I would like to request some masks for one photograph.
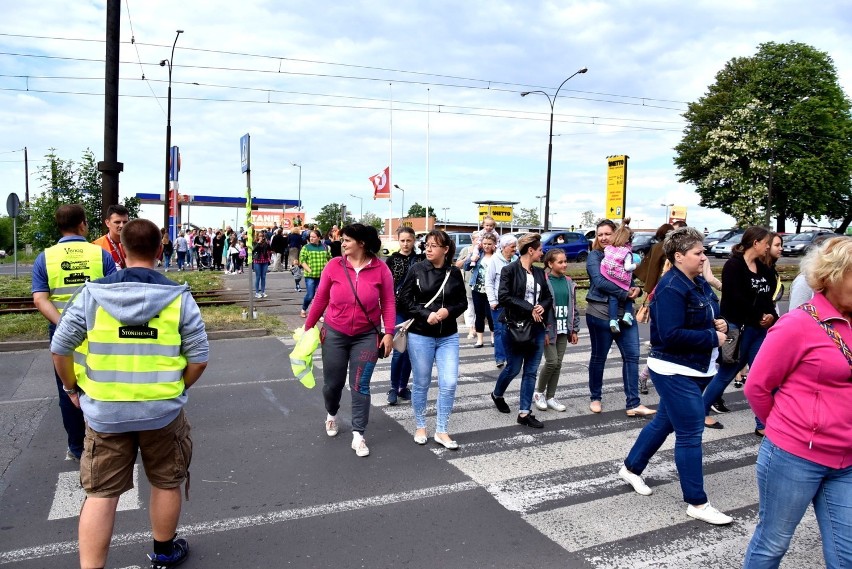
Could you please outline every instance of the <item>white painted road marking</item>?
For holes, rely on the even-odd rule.
[[[85,497],[85,492],[80,485],[79,471],[72,471],[59,473],[52,504],[48,516],[48,520],[52,520],[76,517],[78,516]],[[117,507],[118,511],[136,510],[141,507],[138,491],[139,477],[138,464],[134,464],[133,473],[133,488],[121,495]]]

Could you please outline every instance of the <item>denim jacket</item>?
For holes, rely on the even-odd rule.
[[[649,357],[688,367],[697,371],[706,371],[710,366],[710,359],[713,348],[718,347],[718,338],[713,320],[720,317],[720,312],[718,300],[710,286],[702,276],[696,276],[694,283],[677,268],[673,266],[660,280],[656,286],[653,299],[650,304],[651,324],[651,346]]]

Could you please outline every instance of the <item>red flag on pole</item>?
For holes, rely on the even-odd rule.
[[[383,171],[369,178],[374,187],[374,200],[382,198],[389,199],[391,198],[391,192],[390,167],[386,167]]]

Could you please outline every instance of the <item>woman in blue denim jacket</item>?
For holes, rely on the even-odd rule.
[[[648,364],[653,382],[660,396],[658,411],[654,419],[643,428],[619,472],[620,477],[630,484],[637,493],[647,496],[653,493],[640,476],[653,456],[671,433],[675,432],[675,459],[684,501],[688,503],[687,516],[720,526],[731,522],[732,518],[710,506],[704,489],[702,466],[702,436],[704,428],[704,407],[702,392],[715,373],[718,349],[726,339],[727,322],[719,317],[720,311],[718,301],[710,286],[701,275],[706,259],[703,248],[703,235],[693,228],[685,227],[671,232],[664,241],[664,253],[673,266],[657,284],[651,304],[651,347]]]
[[[590,338],[591,350],[589,369],[590,410],[594,413],[602,413],[602,399],[603,377],[606,360],[613,341],[615,341],[623,360],[622,375],[626,400],[626,415],[631,416],[649,416],[657,412],[641,404],[638,385],[639,339],[638,327],[624,323],[621,333],[615,334],[610,330],[608,300],[612,296],[616,296],[623,306],[625,300],[630,302],[641,294],[641,290],[635,286],[626,291],[608,280],[601,273],[601,263],[604,257],[604,248],[610,244],[616,226],[611,220],[604,220],[597,224],[595,241],[587,259],[586,267],[590,280],[590,287],[587,298],[586,320]]]

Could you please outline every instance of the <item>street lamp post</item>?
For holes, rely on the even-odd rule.
[[[350,196],[360,200],[360,217],[359,222],[363,222],[363,198],[355,195],[354,194],[350,194]]]
[[[171,121],[172,81],[172,65],[176,43],[179,36],[184,31],[179,29],[176,34],[171,52],[170,59],[165,59],[160,61],[160,66],[168,66],[167,116],[166,138],[165,159],[165,194],[164,226],[168,231],[169,225],[169,215],[171,207],[171,199],[169,179],[170,163],[171,131]]]
[[[555,103],[559,92],[564,85],[569,80],[578,74],[584,74],[589,70],[585,67],[583,67],[564,80],[557,89],[552,99],[548,93],[539,90],[523,92],[521,94],[522,98],[531,93],[539,93],[546,96],[551,107],[550,122],[550,128],[548,154],[546,187],[545,200],[544,223],[544,231],[550,230],[549,229],[551,182],[552,158],[552,147],[553,131],[554,109]]]
[[[395,188],[402,192],[401,208],[400,223],[400,227],[405,216],[404,215],[404,200],[405,190],[395,183],[394,186]]]
[[[665,218],[664,223],[669,223],[670,221],[669,207],[673,207],[674,203],[668,204],[663,203],[659,205],[665,208]]]
[[[542,213],[542,202],[541,200],[546,196],[542,195],[538,195],[540,196],[535,196],[536,199],[539,199],[539,212],[538,212],[540,223],[540,230],[543,231],[544,226],[543,222]]]
[[[301,185],[302,169],[301,165],[295,163],[291,163],[291,165],[298,168],[299,170],[298,193],[298,206],[300,212],[302,208],[301,201]]]
[[[450,208],[448,207],[442,207],[444,208],[440,208],[444,211],[444,216],[445,232],[447,229],[447,222],[448,220],[447,216],[448,214],[447,213]]]

